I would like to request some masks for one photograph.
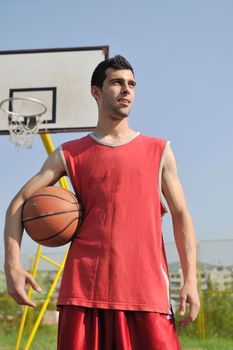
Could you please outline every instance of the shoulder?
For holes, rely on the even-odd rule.
[[[161,138],[150,136],[141,135],[141,142],[151,147],[155,147],[163,151],[170,145],[170,141],[163,138]]]
[[[163,170],[164,174],[169,173],[176,173],[177,171],[177,166],[175,156],[172,149],[169,144],[166,150],[166,153],[164,159]]]
[[[63,144],[60,145],[64,148],[66,148],[73,147],[77,145],[78,146],[84,144],[88,142],[90,138],[87,134],[86,136],[79,138],[71,140],[68,141],[63,143]]]
[[[81,138],[68,141],[60,145],[60,151],[71,154],[77,154],[83,152],[83,150],[87,149],[92,142],[90,137],[88,136],[90,135],[87,135]]]

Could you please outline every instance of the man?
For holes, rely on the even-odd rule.
[[[167,141],[142,135],[128,127],[128,116],[134,100],[136,83],[133,69],[126,59],[119,55],[99,63],[93,74],[91,84],[91,92],[97,103],[98,109],[98,123],[94,132],[80,139],[65,143],[48,158],[38,173],[17,194],[7,210],[5,230],[5,270],[9,294],[19,303],[35,307],[35,303],[28,299],[24,289],[25,283],[29,283],[36,291],[40,291],[40,287],[30,274],[23,270],[20,264],[20,245],[23,231],[21,217],[23,204],[35,191],[44,186],[53,185],[64,175],[68,175],[84,207],[84,220],[70,248],[63,274],[58,301],[59,318],[58,349],[81,350],[103,349],[148,350],[156,349],[171,350],[180,349],[170,304],[168,272],[161,230],[161,219],[166,210],[162,200],[162,193],[168,204],[172,217],[175,238],[180,258],[184,279],[184,283],[180,293],[180,314],[184,316],[187,302],[190,308],[180,324],[181,328],[195,320],[200,306],[197,289],[196,270],[196,245],[194,229],[177,173],[174,155]]]

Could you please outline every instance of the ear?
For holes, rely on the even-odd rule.
[[[100,97],[100,88],[94,85],[92,86],[91,87],[91,93],[93,97],[94,97],[96,101],[98,101]]]

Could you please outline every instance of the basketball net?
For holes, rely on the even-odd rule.
[[[24,97],[4,99],[0,104],[0,108],[8,115],[8,127],[10,136],[10,140],[14,143],[17,148],[24,148],[28,149],[32,147],[35,139],[35,135],[37,135],[42,124],[46,129],[46,121],[43,116],[47,110],[46,105],[41,101],[36,99]]]

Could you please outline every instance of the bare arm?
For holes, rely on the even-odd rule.
[[[24,185],[20,191],[16,195],[7,209],[6,216],[4,233],[5,247],[5,270],[8,292],[19,304],[23,304],[35,307],[35,303],[29,300],[24,289],[25,284],[29,282],[35,291],[41,291],[39,286],[30,274],[23,270],[20,263],[20,249],[23,232],[22,219],[21,221],[23,204],[35,191],[43,187],[55,184],[65,173],[65,169],[58,150],[55,150],[48,158],[43,165],[40,171]]]
[[[188,209],[182,187],[178,177],[175,158],[170,146],[167,151],[162,174],[162,189],[172,215],[172,219],[175,239],[181,263],[182,271],[183,271],[184,283],[180,293],[180,306],[179,311],[181,315],[185,315],[186,303],[189,303],[189,311],[187,317],[180,322],[180,326],[183,327],[196,319],[200,306],[199,298],[197,288],[196,265],[196,238],[191,216]]]

